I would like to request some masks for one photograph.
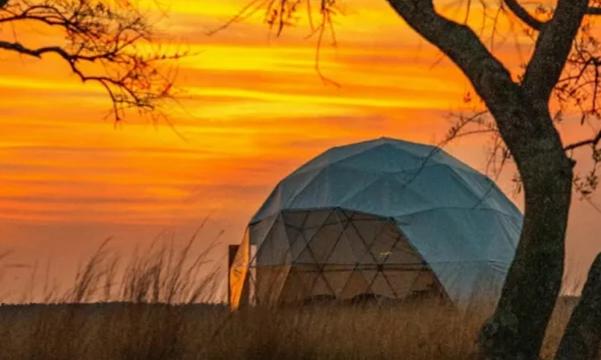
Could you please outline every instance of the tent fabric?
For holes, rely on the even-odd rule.
[[[237,252],[229,272],[228,279],[230,291],[228,300],[232,310],[237,310],[241,303],[243,296],[243,292],[245,289],[245,285],[250,265],[250,242],[248,231],[246,231],[243,239]]]
[[[261,304],[294,303],[304,302],[316,298],[328,298],[342,300],[352,300],[366,294],[395,299],[407,298],[415,293],[431,291],[442,297],[445,293],[439,288],[431,269],[398,229],[394,220],[335,208],[314,210],[284,210],[279,215],[256,254],[255,260],[256,279],[253,283],[255,292],[255,303]],[[262,230],[251,225],[250,232],[252,238],[255,229]]]
[[[405,237],[408,243],[429,266],[451,300],[465,306],[472,299],[483,296],[497,296],[515,252],[522,224],[522,215],[512,202],[501,192],[492,180],[436,147],[387,138],[332,148],[302,166],[280,182],[249,223],[250,244],[258,250],[253,266],[285,266],[287,273],[297,261],[292,252],[288,234],[295,226],[277,224],[294,222],[291,214],[307,212],[311,213],[306,223],[296,225],[310,230],[331,223],[330,235],[319,235],[325,239],[345,233],[340,218],[344,212],[376,217]],[[281,258],[263,255],[279,251],[285,253]],[[321,261],[333,261],[322,256]]]

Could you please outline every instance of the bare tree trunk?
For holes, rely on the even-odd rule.
[[[557,360],[595,360],[599,358],[600,347],[601,343],[601,255],[598,255],[592,266],[579,303],[572,314],[562,339],[555,358]]]
[[[533,138],[524,152],[515,152],[525,190],[525,214],[523,228],[515,259],[509,271],[501,298],[494,315],[483,328],[480,339],[480,344],[483,358],[493,360],[537,360],[547,326],[555,305],[561,286],[564,262],[564,242],[571,199],[572,177],[572,164],[565,155],[559,139],[553,142],[553,137],[537,140],[536,134],[532,134]]]
[[[558,0],[554,15],[541,30],[532,56],[522,80],[518,83],[514,81],[509,71],[484,45],[478,36],[469,26],[452,21],[436,12],[433,0],[387,0],[393,9],[418,33],[446,54],[465,74],[494,117],[500,133],[516,163],[524,186],[525,200],[524,224],[515,258],[510,268],[496,312],[481,331],[480,347],[483,358],[493,360],[537,360],[548,323],[554,308],[561,285],[564,261],[564,242],[570,205],[573,176],[572,169],[573,163],[566,155],[558,132],[554,125],[548,105],[552,92],[560,77],[572,48],[572,43],[580,27],[588,5],[588,0]]]

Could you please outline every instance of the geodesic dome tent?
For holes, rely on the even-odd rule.
[[[316,299],[352,300],[366,296],[375,296],[398,300],[427,296],[443,297],[463,308],[480,299],[496,300],[514,255],[522,224],[522,214],[490,179],[436,147],[383,138],[330,149],[301,167],[279,183],[251,221],[230,269],[230,304],[234,309],[244,302],[263,304],[302,303]]]

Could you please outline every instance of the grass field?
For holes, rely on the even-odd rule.
[[[4,359],[254,359],[470,359],[475,349],[474,340],[483,316],[473,315],[461,315],[450,309],[438,306],[384,307],[371,306],[357,307],[314,307],[298,309],[247,309],[231,315],[222,305],[176,305],[109,303],[110,304],[0,306],[0,348]],[[565,302],[554,318],[544,350],[545,358],[551,358],[568,311]]]
[[[231,314],[225,305],[202,304],[205,295],[214,290],[215,274],[203,272],[207,250],[192,256],[192,242],[176,251],[172,246],[153,245],[151,249],[124,261],[111,253],[105,243],[81,268],[71,289],[64,294],[48,294],[49,305],[0,305],[0,360],[24,359],[97,359],[101,360],[140,359],[389,359],[425,360],[468,359],[473,358],[479,327],[490,312],[485,310],[463,313],[437,303],[421,303],[389,305],[285,307],[276,309],[248,308]],[[551,358],[573,304],[573,299],[561,299],[548,332],[543,354],[545,359]]]

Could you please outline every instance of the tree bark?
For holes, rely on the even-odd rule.
[[[571,164],[560,147],[555,146],[547,151],[532,153],[529,158],[522,160],[523,165],[520,171],[523,178],[526,204],[523,229],[515,258],[509,271],[497,309],[493,316],[483,327],[480,338],[481,355],[483,359],[498,360],[534,360],[539,358],[539,353],[548,323],[554,308],[561,286],[564,262],[564,242],[571,197],[572,173]]]
[[[559,0],[554,17],[543,27],[522,83],[516,83],[507,69],[483,44],[477,35],[468,26],[452,21],[437,13],[432,0],[388,0],[393,9],[418,33],[446,54],[465,74],[494,117],[502,138],[511,152],[516,163],[524,186],[525,202],[524,224],[515,258],[510,268],[496,312],[483,328],[479,339],[482,358],[493,360],[532,360],[538,358],[544,335],[561,287],[564,259],[564,242],[571,199],[572,179],[572,163],[565,154],[561,140],[548,109],[549,98],[569,55],[572,43],[585,13],[588,0]]]
[[[598,255],[590,270],[587,281],[583,289],[582,295],[581,299],[572,314],[555,357],[556,360],[595,360],[599,358],[601,341],[601,255]]]

